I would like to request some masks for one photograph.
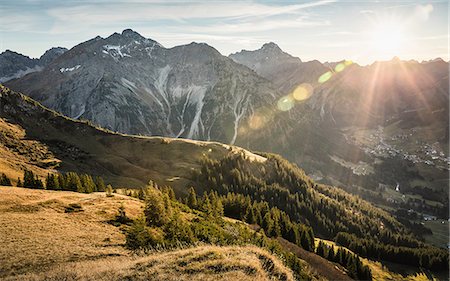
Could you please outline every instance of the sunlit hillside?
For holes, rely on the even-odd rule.
[[[266,251],[254,246],[201,246],[171,251],[162,250],[135,255],[125,248],[125,236],[120,226],[115,226],[108,222],[114,219],[120,206],[124,206],[126,213],[133,219],[142,213],[143,204],[140,200],[116,194],[110,198],[103,193],[84,194],[60,191],[48,191],[6,187],[0,187],[0,234],[2,238],[0,250],[0,259],[2,266],[0,272],[0,280],[122,280],[126,279],[139,280],[146,280],[154,278],[170,280],[293,280],[292,272],[283,265],[277,258]]]

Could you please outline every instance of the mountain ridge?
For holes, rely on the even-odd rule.
[[[69,116],[88,119],[106,128],[127,133],[191,138],[209,140],[219,140],[233,144],[237,137],[237,129],[240,122],[251,115],[251,108],[261,106],[272,101],[278,95],[268,82],[256,75],[249,69],[223,56],[215,49],[203,43],[192,43],[167,49],[155,41],[138,36],[130,30],[120,34],[116,33],[104,39],[99,38],[89,40],[76,46],[52,63],[45,70],[8,83],[12,87],[27,93],[44,104]],[[203,108],[209,108],[206,113]],[[61,89],[58,85],[65,85]]]
[[[30,73],[40,71],[66,51],[68,49],[61,47],[53,47],[48,50],[39,58],[32,58],[10,50],[6,50],[0,54],[0,83],[6,82],[10,80],[20,78]]]

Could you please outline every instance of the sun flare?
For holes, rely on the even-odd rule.
[[[370,45],[374,53],[375,53],[382,58],[386,59],[390,59],[394,56],[398,56],[401,52],[404,44],[404,32],[400,23],[396,22],[383,22],[385,23],[380,23],[375,27],[371,33]]]

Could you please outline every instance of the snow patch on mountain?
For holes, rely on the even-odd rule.
[[[127,57],[132,57],[132,56],[122,51],[125,47],[126,46],[114,45],[104,45],[103,48],[108,51],[107,53],[116,59],[120,56],[120,58]]]
[[[60,68],[60,72],[62,73],[67,72],[71,72],[80,68],[82,66],[80,65],[76,65],[76,66],[68,68]]]

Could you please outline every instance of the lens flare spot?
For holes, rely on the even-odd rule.
[[[325,73],[320,76],[318,80],[319,83],[324,83],[330,79],[332,76],[334,74],[330,71],[329,71]]]
[[[262,127],[265,123],[265,118],[262,116],[258,114],[255,114],[251,116],[249,120],[249,126],[251,129],[256,130]]]
[[[281,98],[280,98],[277,103],[277,108],[281,111],[287,111],[291,109],[294,105],[294,101],[292,97],[290,96],[286,96]]]
[[[347,66],[343,63],[340,63],[335,66],[335,70],[336,72],[340,72],[344,70],[346,67]]]
[[[292,95],[294,99],[298,101],[302,101],[308,99],[313,93],[313,88],[310,84],[306,83],[302,83],[304,84],[300,84],[293,92]]]

